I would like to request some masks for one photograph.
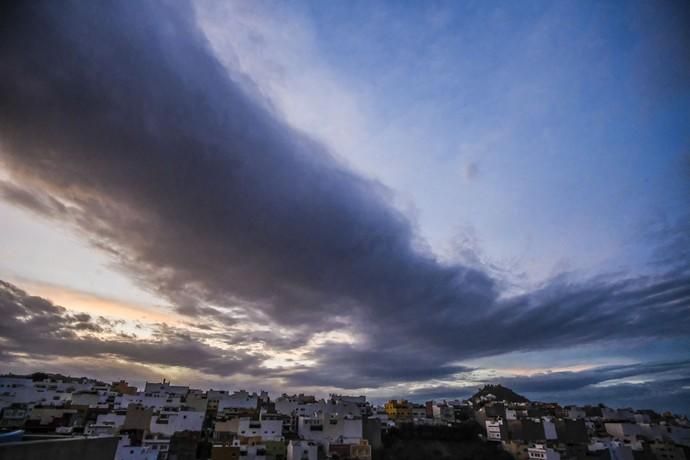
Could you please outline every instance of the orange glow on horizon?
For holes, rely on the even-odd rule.
[[[18,286],[34,295],[43,297],[58,305],[75,312],[87,313],[94,316],[100,316],[131,321],[156,322],[164,322],[171,325],[180,325],[184,323],[184,317],[165,307],[159,306],[140,304],[102,296],[61,286],[45,283],[21,280],[17,282]]]

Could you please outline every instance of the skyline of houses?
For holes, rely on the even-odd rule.
[[[435,429],[459,429],[475,424],[479,429],[476,438],[512,455],[517,460],[617,459],[624,460],[690,460],[690,423],[686,417],[646,410],[598,406],[564,406],[554,403],[532,402],[502,386],[486,386],[468,400],[431,400],[421,404],[405,400],[391,400],[382,405],[371,404],[365,396],[332,394],[322,399],[303,394],[282,394],[274,399],[265,391],[196,389],[166,381],[146,383],[142,391],[123,380],[108,384],[92,379],[37,374],[32,376],[0,376],[0,430],[20,429],[29,434],[48,434],[69,437],[119,437],[113,460],[180,460],[184,459],[301,460],[336,459],[369,460],[378,458],[388,436],[410,426],[424,429],[433,435]]]

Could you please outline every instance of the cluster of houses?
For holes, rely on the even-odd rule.
[[[518,460],[565,460],[574,459],[649,460],[690,460],[690,424],[687,418],[667,413],[662,415],[650,410],[614,409],[601,405],[580,407],[530,402],[518,402],[500,401],[488,397],[475,410],[475,419],[485,426],[487,441],[498,443]]]
[[[28,433],[52,433],[67,436],[118,436],[120,439],[114,460],[175,460],[205,458],[217,460],[316,460],[320,458],[370,460],[372,451],[371,441],[378,445],[381,439],[380,425],[377,420],[368,420],[370,406],[363,395],[357,397],[332,395],[326,400],[304,395],[283,395],[272,401],[266,392],[250,393],[246,391],[199,390],[166,382],[146,384],[142,392],[122,381],[109,384],[87,379],[36,379],[0,376],[0,429],[21,429]]]
[[[489,392],[465,401],[430,401],[425,404],[415,404],[405,400],[392,400],[379,407],[370,404],[364,396],[331,395],[327,400],[305,395],[283,395],[273,400],[264,392],[209,390],[205,391],[174,385],[169,382],[147,383],[142,391],[121,381],[108,384],[85,378],[35,378],[0,376],[0,430],[22,429],[27,433],[47,433],[69,437],[118,437],[114,460],[172,460],[195,459],[230,460],[313,460],[330,459],[372,460],[372,453],[382,448],[382,437],[387,431],[403,425],[435,425],[447,427],[476,422],[486,431],[479,436],[486,442],[496,443],[519,460],[618,459],[690,460],[690,426],[687,419],[649,411],[615,410],[603,406],[579,407],[500,399]]]

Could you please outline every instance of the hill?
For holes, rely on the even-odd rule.
[[[488,399],[493,395],[497,401],[503,401],[515,403],[526,403],[530,401],[525,397],[516,393],[512,390],[499,384],[494,385],[486,385],[482,388],[469,399],[476,404]]]
[[[81,382],[92,381],[101,384],[106,384],[98,380],[86,377],[78,377],[66,376],[61,374],[41,372],[36,372],[31,374],[15,374],[9,373],[0,375],[0,377],[5,377],[24,378],[33,380],[34,382],[38,382],[46,380],[49,381],[60,381],[73,383],[76,382]]]

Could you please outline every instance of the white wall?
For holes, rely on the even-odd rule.
[[[168,397],[164,395],[149,394],[147,397],[146,393],[139,392],[134,395],[129,395],[125,394],[117,396],[114,404],[116,408],[126,408],[131,404],[140,404],[147,408],[152,408],[160,410],[166,407],[179,407],[182,405],[180,397]]]
[[[502,441],[502,434],[501,429],[502,431],[503,422],[500,420],[495,421],[491,420],[486,420],[485,423],[487,434],[487,439],[491,441]]]
[[[327,445],[330,443],[340,443],[349,444],[358,443],[362,436],[362,422],[361,418],[331,416],[321,415],[314,417],[299,417],[298,426],[298,433],[303,439],[318,442]],[[322,429],[312,429],[320,426]]]
[[[258,407],[258,396],[254,393],[250,394],[243,390],[242,391],[236,392],[231,395],[219,395],[221,396],[218,403],[218,412],[221,412],[225,409],[253,409]]]
[[[559,453],[550,448],[546,448],[540,445],[536,445],[536,446],[528,449],[528,457],[532,460],[560,460],[561,457]]]
[[[98,414],[96,421],[96,425],[111,425],[115,426],[118,431],[124,424],[125,419],[127,414],[117,414],[112,412],[105,414]]]
[[[73,405],[82,405],[86,406],[93,407],[97,406],[101,399],[101,396],[97,393],[87,392],[80,392],[72,394],[71,401]]]
[[[125,436],[119,441],[114,460],[157,460],[158,456],[158,452],[149,446],[129,446],[130,442],[129,437]]]
[[[248,418],[240,418],[238,425],[238,435],[248,437],[257,436],[261,436],[263,441],[280,441],[282,438],[282,429],[283,425],[282,420],[252,420]]]
[[[180,411],[171,413],[162,413],[152,417],[150,425],[150,432],[171,436],[176,432],[189,431],[201,431],[205,415],[203,412],[191,411]],[[165,421],[167,419],[167,423],[159,423]]]
[[[146,382],[144,393],[158,393],[164,395],[182,396],[186,396],[189,391],[189,386],[174,386],[169,383],[156,383]]]
[[[544,429],[545,439],[550,440],[555,440],[558,438],[555,423],[549,419],[544,418],[542,421],[543,427]]]

